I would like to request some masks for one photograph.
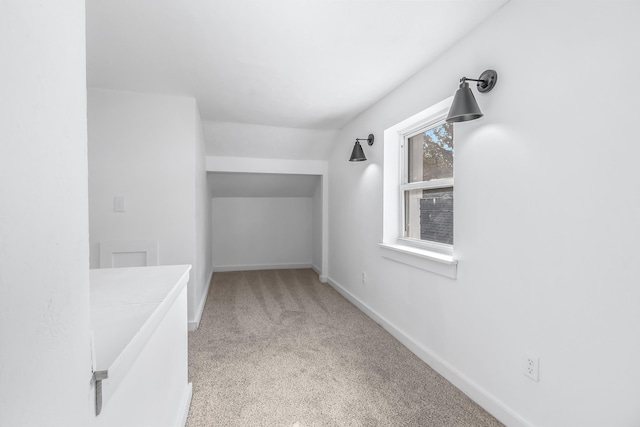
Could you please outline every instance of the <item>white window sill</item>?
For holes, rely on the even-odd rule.
[[[398,244],[394,244],[380,243],[381,254],[385,258],[408,265],[453,279],[457,278],[457,260],[453,256],[440,253]]]

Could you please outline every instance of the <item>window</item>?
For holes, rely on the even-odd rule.
[[[383,202],[383,236],[380,245],[382,257],[453,279],[457,278],[457,261],[454,257],[453,198],[454,179],[453,160],[454,156],[453,127],[444,121],[448,112],[453,96],[385,130],[384,135]]]
[[[403,221],[401,238],[406,239],[406,243],[425,247],[441,252],[452,253],[453,237],[453,155],[453,125],[442,121],[403,135],[402,152],[402,180],[400,186],[402,205],[401,217]]]

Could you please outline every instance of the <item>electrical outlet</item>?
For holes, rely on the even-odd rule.
[[[534,381],[539,382],[539,357],[534,356],[530,355],[525,356],[524,374]]]
[[[367,273],[363,271],[361,274],[362,276],[362,283],[365,284],[366,284],[367,279],[366,274]]]

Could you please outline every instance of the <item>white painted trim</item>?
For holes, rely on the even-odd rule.
[[[313,175],[327,175],[328,171],[328,162],[323,160],[298,160],[233,157],[206,156],[206,168],[207,172],[235,172],[258,173],[290,174]]]
[[[415,341],[405,333],[348,291],[334,280],[329,278],[328,283],[337,291],[386,330],[412,352],[493,416],[506,425],[512,427],[530,427],[534,426],[512,410],[499,400],[434,353],[434,352]]]
[[[322,182],[322,258],[321,273],[318,275],[321,282],[325,283],[328,276],[329,244],[329,180],[328,171],[321,176]]]
[[[431,106],[396,124],[384,131],[394,130],[392,131],[404,135],[416,134],[421,129],[441,122],[443,116],[445,117],[452,103],[454,96],[451,96]]]
[[[146,266],[159,266],[158,249],[158,240],[119,240],[117,241],[103,241],[99,243],[100,261],[100,268],[113,268],[113,255],[120,253],[145,253],[146,259]]]
[[[453,279],[457,279],[457,261],[450,255],[440,253],[412,247],[408,246],[380,243],[381,255],[385,258],[408,265]]]
[[[322,275],[321,271],[317,266],[313,265],[311,267],[318,276],[320,282],[323,283],[327,283],[328,278],[324,275]]]
[[[220,266],[214,267],[212,271],[216,272],[244,271],[261,270],[289,269],[298,269],[313,268],[313,265],[310,263],[298,263],[296,264],[271,264],[249,265],[242,265]]]
[[[197,308],[194,320],[188,321],[188,330],[193,331],[198,329],[204,309],[205,305],[211,285],[211,282],[214,271],[213,272],[213,268],[208,275],[208,279],[207,284]]]
[[[408,191],[424,189],[431,189],[448,188],[454,186],[454,180],[451,178],[444,179],[434,179],[430,181],[423,181],[401,184],[400,189],[401,192]]]
[[[193,383],[189,382],[186,387],[183,396],[180,407],[182,410],[178,412],[176,421],[175,426],[178,427],[185,427],[187,420],[190,406],[192,398],[192,384]]]

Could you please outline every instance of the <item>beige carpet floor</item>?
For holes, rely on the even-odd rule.
[[[193,388],[193,397],[187,423],[187,427],[236,426],[279,426],[286,427],[339,426],[448,426],[502,426],[499,422],[468,398],[328,285],[320,283],[314,271],[304,269],[215,273],[199,330],[189,333],[189,373]]]

